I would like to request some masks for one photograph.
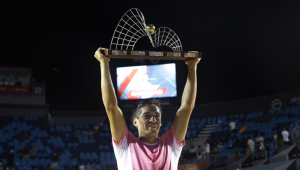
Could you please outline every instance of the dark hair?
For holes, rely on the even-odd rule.
[[[144,106],[153,104],[157,106],[160,110],[161,112],[162,110],[162,108],[160,104],[160,100],[158,99],[145,99],[147,100],[143,100],[137,103],[136,103],[135,107],[134,107],[132,112],[133,116],[133,118],[139,118],[140,112],[140,108],[144,107]]]

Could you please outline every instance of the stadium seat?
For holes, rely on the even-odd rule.
[[[97,163],[96,168],[98,170],[102,170],[102,166],[98,164]]]
[[[217,123],[217,118],[215,117],[212,118],[212,123],[215,124]]]
[[[244,117],[244,114],[240,114],[239,116],[241,120],[242,119],[243,121]]]
[[[207,124],[211,124],[212,122],[211,123],[211,119],[210,116],[207,120]]]
[[[104,131],[109,131],[109,126],[106,124],[104,125],[103,126]]]
[[[194,124],[195,123],[195,119],[190,119],[189,123]]]
[[[105,150],[109,150],[110,149],[109,145],[105,145],[104,148]]]
[[[234,119],[239,119],[239,115],[237,113],[235,116],[234,114]]]

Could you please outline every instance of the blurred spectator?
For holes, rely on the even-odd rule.
[[[204,148],[205,158],[209,158],[210,152],[210,145],[211,144],[207,143],[207,141],[204,141]]]
[[[239,146],[235,146],[234,151],[234,157],[236,158],[240,157],[240,153]]]
[[[197,149],[198,148],[194,147],[194,145],[191,145],[191,147],[189,151],[191,153],[196,153]]]
[[[198,145],[198,149],[196,154],[197,158],[197,159],[201,159],[203,156],[203,150],[201,145]]]
[[[1,162],[0,160],[0,170],[3,170],[3,166],[4,167],[2,163]]]
[[[264,138],[260,135],[262,134],[258,134],[257,138],[256,139],[256,143],[263,143],[264,142]]]
[[[56,153],[53,154],[52,163],[52,169],[57,169],[57,163],[59,160],[58,155],[57,157]]]
[[[75,129],[73,132],[73,136],[76,137],[78,137],[77,131]]]
[[[270,144],[268,140],[267,139],[264,143],[265,152],[266,151],[270,151]]]
[[[247,155],[255,153],[254,152],[254,146],[255,144],[253,140],[249,137],[248,138],[247,145],[248,147],[246,155],[247,153]]]
[[[100,123],[99,131],[103,130],[103,123]]]
[[[95,124],[93,127],[94,133],[97,133],[100,127],[99,125]]]
[[[240,155],[239,146],[235,146],[234,155],[235,153],[235,158],[238,158]]]
[[[37,155],[38,150],[35,146],[34,144],[31,151],[31,159],[35,159]]]
[[[282,134],[283,133],[277,132],[276,142],[277,152],[278,153],[280,148],[284,145],[284,140]]]
[[[51,168],[50,164],[47,164],[46,170],[51,170]]]
[[[84,137],[88,135],[87,131],[86,130],[82,133],[82,137]]]
[[[89,131],[87,134],[90,138],[93,138],[94,136],[94,131],[90,130]]]
[[[264,138],[260,135],[262,134],[258,134],[257,138],[256,139],[257,150],[258,150],[260,149],[258,148],[263,146]]]
[[[256,145],[258,145],[257,151],[260,152],[261,151],[265,151],[265,149],[264,145],[260,142]]]
[[[75,166],[75,170],[79,170],[79,165],[77,163]]]
[[[28,160],[29,158],[29,148],[27,144],[26,144],[22,151],[23,156],[23,160],[24,159]]]
[[[79,170],[84,170],[84,166],[82,162],[80,166],[79,165]]]
[[[14,164],[14,152],[15,151],[11,150],[7,157],[7,168],[6,169],[10,170],[14,170],[13,166]]]
[[[190,154],[192,158],[196,157],[196,153],[198,149],[195,147],[193,146],[195,145],[191,145],[191,147],[189,151]]]
[[[285,146],[289,145],[289,133],[284,127],[281,133],[283,137],[284,143]]]
[[[229,125],[231,132],[235,132],[236,130],[235,131],[236,125],[236,124],[233,119],[232,119],[230,123],[229,124]]]
[[[239,131],[239,133],[243,134],[245,131],[247,127],[246,127],[242,125],[241,126],[241,127]]]
[[[268,140],[267,139],[264,143],[264,146],[265,150],[263,151],[267,151],[267,156],[270,157],[269,153],[270,149],[270,144]]]
[[[185,153],[183,155],[184,158],[187,159],[195,158],[196,156],[197,148],[194,147],[194,145],[191,145],[191,148]]]
[[[274,134],[274,139],[276,142],[277,134],[277,130]]]

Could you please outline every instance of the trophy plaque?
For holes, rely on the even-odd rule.
[[[144,17],[141,11],[136,8],[132,8],[127,11],[122,17],[119,22],[114,32],[109,50],[104,50],[104,54],[108,57],[112,58],[135,59],[148,59],[171,60],[183,60],[197,58],[202,58],[202,53],[194,51],[183,52],[181,42],[179,38],[174,31],[167,27],[161,27],[155,30],[155,26],[151,24],[147,25],[146,24]],[[156,48],[162,46],[166,46],[170,47],[174,51],[159,51],[133,50],[136,43],[140,38],[145,36],[148,37],[153,47]]]

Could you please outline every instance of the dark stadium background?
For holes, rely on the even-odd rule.
[[[28,67],[33,69],[33,77],[38,81],[44,81],[46,85],[46,98],[51,110],[104,110],[101,98],[99,64],[93,56],[98,47],[109,47],[113,32],[121,16],[130,8],[138,8],[143,12],[147,24],[153,23],[156,27],[166,26],[174,30],[181,39],[184,51],[198,51],[203,53],[203,59],[198,66],[198,92],[196,104],[210,103],[242,99],[300,90],[300,59],[299,55],[300,37],[300,2],[242,1],[138,1],[37,1],[11,1],[6,5],[2,5],[2,40],[0,66],[17,67]],[[135,49],[146,50],[153,50],[151,44],[146,37],[140,40]],[[115,69],[118,64],[139,65],[129,60],[111,60],[111,69]],[[180,69],[176,71],[187,74],[185,69]],[[166,48],[159,48],[156,50],[166,50]],[[180,68],[184,68],[182,61]],[[54,72],[54,68],[59,70]]]

